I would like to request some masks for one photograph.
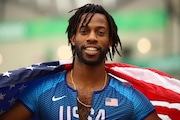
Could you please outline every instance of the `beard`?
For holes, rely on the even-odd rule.
[[[90,66],[94,66],[100,64],[103,60],[104,62],[104,60],[106,56],[106,54],[108,50],[108,46],[104,48],[107,48],[105,50],[99,49],[100,53],[100,54],[96,60],[90,61],[92,60],[87,60],[83,55],[82,50],[83,52],[83,47],[77,48],[79,47],[75,46],[75,54],[77,54],[77,56],[81,62],[85,64]]]

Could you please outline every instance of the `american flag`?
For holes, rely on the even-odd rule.
[[[161,71],[156,70],[151,68],[143,68],[136,66],[131,65],[122,63],[106,63],[106,71],[110,74],[117,78],[117,79],[132,85],[137,89],[143,93],[151,102],[154,105],[159,117],[164,120],[179,120],[180,116],[180,80],[178,80]],[[0,75],[0,113],[2,113],[12,106],[15,102],[18,96],[28,85],[31,81],[35,80],[40,77],[50,74],[59,72],[65,70],[70,69],[72,66],[71,62],[57,61],[52,61],[54,62],[49,62],[34,64],[33,65],[15,70],[5,72],[1,74]],[[115,100],[112,105],[116,105],[116,99],[114,98],[109,98],[109,100]]]
[[[106,98],[105,103],[106,106],[118,106],[118,99],[114,98]]]

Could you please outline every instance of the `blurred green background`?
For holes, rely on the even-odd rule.
[[[143,67],[151,67],[165,72],[179,79],[180,79],[180,0],[82,0],[30,0],[0,0],[0,72],[4,72],[8,70],[11,70],[30,65],[36,63],[57,60],[72,59],[71,51],[67,41],[67,34],[65,33],[68,23],[68,19],[74,13],[67,13],[72,9],[79,7],[87,3],[101,4],[111,13],[118,27],[118,33],[122,42],[123,49],[122,53],[122,57],[116,56],[115,57],[113,62],[122,62],[140,66]]]

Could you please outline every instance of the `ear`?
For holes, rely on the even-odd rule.
[[[71,43],[74,47],[75,45],[75,35],[73,35],[70,40],[71,40]]]

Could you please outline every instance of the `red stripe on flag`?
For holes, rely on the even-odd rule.
[[[166,107],[156,106],[155,107],[156,111],[158,114],[162,114],[167,115],[173,120],[179,120],[180,116],[180,111],[176,109],[170,109]]]
[[[156,70],[151,68],[140,68],[137,66],[121,63],[109,63],[107,64],[106,65],[106,71],[111,74],[116,76],[118,78],[123,79],[133,85],[136,89],[140,91],[148,98],[152,101],[157,101],[161,102],[164,101],[170,103],[168,104],[179,103],[180,105],[180,91],[178,85],[180,85],[180,81],[176,81],[176,79],[173,79],[173,77],[161,71]],[[157,113],[162,115],[166,115],[173,120],[179,120],[180,116],[180,114],[179,105],[176,110],[176,108],[172,108],[168,106],[162,106],[157,104],[155,105],[154,105],[157,112]],[[114,102],[109,102],[107,101],[104,103],[111,106],[116,105],[117,98]],[[65,69],[68,69],[72,67],[69,63],[68,65],[65,65]],[[120,70],[114,69],[113,70],[114,67],[118,68],[119,66]],[[109,98],[113,101],[115,99],[111,98]],[[138,69],[139,71],[137,72],[136,70]],[[176,89],[173,88],[175,87]],[[128,67],[128,71],[127,69]],[[156,82],[157,80],[157,84]],[[168,84],[168,88],[167,86]]]
[[[138,80],[134,77],[136,76],[129,76],[125,74],[120,71],[116,71],[110,68],[106,68],[107,72],[108,72],[116,76],[126,80],[132,84],[135,88],[139,90],[144,94],[150,99],[152,97],[148,94],[151,93],[149,94],[153,93],[152,94],[154,93],[155,96],[161,97],[165,99],[166,100],[171,100],[169,101],[167,102],[180,102],[176,100],[178,100],[179,99],[180,101],[180,94],[174,92],[174,91],[164,88],[164,87],[149,83],[146,82],[141,80]],[[172,97],[169,97],[170,96]]]
[[[121,78],[127,81],[132,84],[135,88],[142,92],[145,96],[151,100],[162,102],[164,101],[169,103],[170,105],[178,103],[177,104],[176,108],[171,108],[171,107],[167,105],[163,106],[159,105],[158,104],[154,105],[156,110],[158,114],[166,115],[173,120],[179,120],[180,116],[179,103],[180,105],[180,93],[178,87],[180,85],[180,81],[177,80],[165,73],[154,69],[148,68],[139,68],[139,67],[126,64],[106,64],[106,68],[107,72],[112,74],[119,78]],[[113,69],[113,68],[117,68],[117,69]],[[119,66],[120,69],[118,69]],[[156,83],[157,80],[157,85]]]

